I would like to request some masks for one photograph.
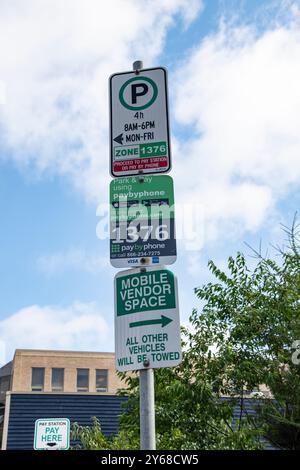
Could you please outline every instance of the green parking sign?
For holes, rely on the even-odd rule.
[[[110,262],[115,267],[124,267],[147,266],[161,264],[169,265],[175,262],[177,255],[175,231],[175,215],[173,179],[168,175],[146,175],[141,178],[133,176],[124,178],[118,178],[111,181],[110,186]]]

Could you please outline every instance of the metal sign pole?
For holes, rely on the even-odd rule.
[[[155,427],[155,411],[154,384],[154,373],[152,368],[140,370],[140,379],[139,377],[140,385],[140,450],[156,450]]]
[[[140,370],[139,374],[140,394],[140,450],[156,450],[155,427],[155,407],[154,384],[154,373],[152,368]],[[137,74],[143,67],[143,61],[135,61],[133,64],[133,69]],[[149,364],[145,362],[144,364],[146,368]]]

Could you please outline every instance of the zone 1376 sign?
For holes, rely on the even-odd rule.
[[[111,158],[111,174],[117,177],[135,175],[142,173],[147,174],[160,173],[169,171],[171,166],[167,95],[167,72],[163,67],[144,69],[139,72],[116,73],[110,77],[110,136]]]
[[[110,259],[112,266],[120,268],[125,267],[148,266],[160,264],[170,265],[176,261],[176,250],[173,179],[167,175],[146,175],[142,177],[135,176],[113,179],[110,184]]]
[[[153,368],[170,367],[178,365],[181,361],[180,327],[176,277],[172,272],[161,266],[141,269],[132,269],[119,272],[115,277],[115,336],[116,358],[116,369],[121,371],[145,369],[145,361],[149,362],[147,367]]]

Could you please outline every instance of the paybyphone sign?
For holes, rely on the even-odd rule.
[[[176,260],[176,250],[173,179],[168,175],[145,175],[141,182],[139,177],[130,177],[113,179],[110,184],[110,262],[115,267],[130,267],[144,265],[173,264]]]
[[[167,94],[167,83],[166,70],[162,67],[150,69],[145,69],[138,73],[134,72],[119,73],[111,76],[110,81],[110,120],[111,172],[114,177],[136,175],[140,173],[149,174],[167,172],[170,168],[170,151]]]

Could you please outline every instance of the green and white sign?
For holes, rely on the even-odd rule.
[[[115,277],[115,337],[116,359],[116,369],[122,371],[145,369],[144,363],[148,360],[148,367],[153,368],[170,367],[178,365],[181,361],[180,327],[176,277],[172,272],[162,267],[152,267],[141,269],[133,269],[120,272]]]
[[[149,174],[160,173],[169,171],[171,166],[167,94],[167,72],[163,67],[144,69],[138,73],[134,72],[118,73],[110,76],[110,133],[111,155],[111,175],[118,177],[140,174]]]
[[[70,423],[69,419],[65,418],[44,418],[36,420],[35,424],[34,445],[34,450],[68,450],[70,445]]]
[[[114,179],[110,184],[110,262],[115,267],[124,267],[147,266],[161,264],[169,265],[176,261],[176,250],[173,179],[166,175],[146,175],[142,177],[130,177]]]

